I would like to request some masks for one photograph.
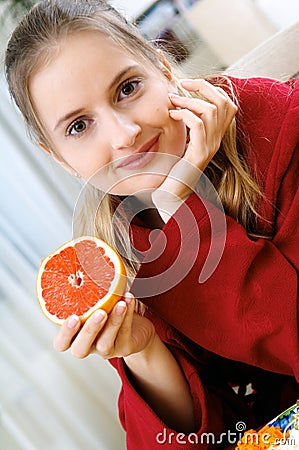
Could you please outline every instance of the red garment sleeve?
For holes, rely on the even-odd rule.
[[[180,366],[188,382],[193,400],[196,430],[188,435],[168,427],[156,414],[137,392],[132,383],[125,364],[122,358],[114,358],[109,361],[118,372],[122,381],[122,387],[118,401],[120,421],[126,433],[127,450],[158,450],[162,447],[167,450],[184,449],[191,450],[195,448],[201,448],[202,450],[222,448],[229,442],[236,443],[239,437],[236,426],[243,419],[248,425],[248,417],[243,417],[237,406],[234,410],[234,402],[230,399],[237,396],[232,393],[222,393],[216,390],[209,390],[201,381],[198,368],[184,352],[174,347],[169,346]]]
[[[244,228],[229,216],[225,215],[211,203],[194,194],[182,205],[151,243],[132,287],[132,292],[168,323],[199,345],[224,357],[257,366],[267,370],[296,376],[299,381],[298,322],[298,274],[299,260],[298,165],[299,119],[299,83],[294,81],[286,85],[265,79],[264,89],[267,95],[260,98],[247,82],[239,88],[243,115],[246,119],[243,127],[258,165],[261,160],[265,198],[261,209],[265,228],[261,227],[262,233],[268,228],[272,234],[270,238],[253,240],[249,238]],[[210,275],[206,280],[199,279],[207,260],[210,264]],[[263,112],[271,114],[271,119],[262,121]],[[226,230],[222,227],[225,219]],[[260,83],[260,92],[264,83]]]

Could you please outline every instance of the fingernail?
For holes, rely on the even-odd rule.
[[[76,327],[79,321],[79,320],[78,316],[74,315],[73,315],[69,317],[67,323],[68,328],[73,329]]]
[[[124,312],[126,307],[126,303],[124,301],[120,301],[117,305],[115,311],[117,315],[122,315]]]
[[[124,296],[127,304],[130,304],[133,300],[134,302],[134,297],[132,293],[128,292],[126,292]]]
[[[93,319],[95,323],[101,323],[104,319],[106,317],[106,313],[102,310],[97,310],[93,315]]]
[[[178,98],[176,97],[181,97],[176,93],[168,93],[168,95],[170,98],[174,97]]]

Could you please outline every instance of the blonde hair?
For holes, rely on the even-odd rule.
[[[32,138],[43,143],[51,149],[51,144],[33,108],[28,87],[29,78],[42,66],[47,63],[64,38],[71,34],[88,30],[95,30],[108,36],[124,49],[145,62],[161,70],[160,58],[155,45],[146,41],[137,28],[129,22],[105,1],[56,0],[58,1],[42,1],[32,8],[15,29],[8,43],[5,59],[6,76],[12,97],[23,115]],[[226,212],[245,227],[249,234],[254,234],[256,215],[255,205],[260,192],[259,187],[250,174],[249,170],[236,144],[236,124],[234,120],[225,134],[220,148],[206,169],[206,174],[218,192],[221,201]],[[122,255],[129,276],[133,278],[138,268],[138,263],[133,253],[130,242],[127,223],[125,221],[125,211],[115,217],[117,201],[111,194],[104,194],[91,186],[85,189],[85,196],[79,216],[75,219],[82,234],[96,234],[108,243]],[[229,80],[224,77],[214,76],[209,79],[216,85],[229,85]],[[234,90],[230,89],[232,96]]]

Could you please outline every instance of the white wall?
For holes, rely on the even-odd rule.
[[[264,12],[276,27],[280,29],[285,27],[289,25],[294,21],[298,21],[299,17],[299,0],[255,0],[256,3]]]
[[[124,13],[127,18],[134,18],[136,17],[149,7],[150,5],[154,3],[152,0],[128,0],[130,1],[122,0],[112,0],[110,3],[121,12]]]
[[[277,28],[282,28],[288,25],[293,21],[299,18],[299,0],[252,0],[252,2],[257,4],[265,13]],[[153,3],[153,0],[112,0],[111,4],[124,13],[130,18],[134,18],[144,11],[147,7]]]

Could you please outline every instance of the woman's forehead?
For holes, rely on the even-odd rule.
[[[35,69],[31,74],[30,82],[36,74],[44,74],[57,70],[61,75],[68,74],[69,77],[76,69],[82,70],[82,74],[89,76],[88,71],[96,70],[99,75],[103,73],[107,79],[112,78],[118,73],[129,67],[138,66],[149,71],[157,72],[158,67],[149,58],[145,58],[144,54],[135,51],[131,48],[126,47],[109,36],[97,30],[86,30],[79,31],[66,35],[51,48],[41,54],[41,58]]]
[[[158,59],[158,53],[154,48],[150,57],[146,57],[146,53],[147,53],[141,43],[137,44],[132,38],[125,35],[121,38],[100,30],[94,29],[86,29],[82,30],[77,30],[66,34],[59,39],[58,44],[59,49],[63,49],[67,46],[72,46],[76,45],[87,51],[92,44],[97,49],[99,53],[109,52],[122,54],[134,59],[145,64],[153,65],[153,56],[156,51],[157,61]],[[82,58],[84,63],[84,54]],[[109,58],[106,62],[109,63]]]

